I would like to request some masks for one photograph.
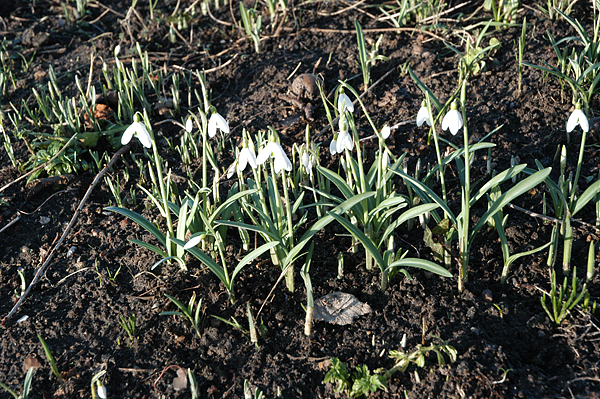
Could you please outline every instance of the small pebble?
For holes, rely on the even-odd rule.
[[[467,312],[466,317],[470,319],[474,317],[476,312],[476,311],[475,307],[470,307]]]
[[[76,250],[76,246],[72,246],[68,251],[66,256],[68,257],[66,258],[72,258]]]
[[[43,225],[44,225],[50,222],[52,220],[48,217],[42,216],[41,218],[40,216],[39,223]]]
[[[22,246],[20,250],[21,250],[22,253],[26,253],[30,251],[30,249],[26,246]]]

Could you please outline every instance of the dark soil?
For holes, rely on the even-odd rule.
[[[175,264],[149,270],[160,259],[126,239],[153,240],[144,230],[119,215],[102,212],[114,199],[104,182],[94,190],[76,224],[43,276],[13,317],[0,327],[0,381],[20,392],[25,374],[24,362],[36,356],[43,365],[34,374],[32,398],[89,398],[91,376],[105,369],[104,382],[111,398],[189,397],[189,390],[174,391],[174,365],[193,370],[202,398],[242,397],[244,379],[271,397],[338,398],[331,384],[322,384],[331,357],[338,357],[351,369],[364,363],[372,370],[394,366],[388,351],[398,349],[405,334],[407,351],[445,339],[458,350],[458,361],[439,366],[432,353],[421,369],[413,365],[390,378],[388,392],[379,391],[371,397],[450,398],[470,397],[589,398],[600,396],[600,351],[598,318],[576,307],[561,326],[552,323],[540,305],[541,290],[550,290],[546,251],[513,263],[507,284],[501,285],[502,253],[496,231],[485,227],[471,253],[471,271],[465,291],[458,292],[457,281],[411,270],[412,281],[399,273],[384,293],[379,289],[380,273],[365,270],[363,250],[352,253],[344,229],[333,223],[317,236],[311,272],[315,298],[337,291],[351,293],[374,310],[346,327],[316,321],[310,339],[303,334],[305,290],[299,277],[294,294],[279,286],[264,304],[281,271],[264,257],[242,271],[236,285],[236,302],[232,306],[217,278],[193,259],[186,273]],[[47,84],[51,64],[66,92],[77,93],[74,75],[86,82],[92,53],[96,54],[94,85],[102,83],[100,59],[112,60],[114,46],[121,44],[123,62],[128,63],[138,41],[157,68],[206,70],[214,104],[232,126],[231,140],[238,144],[244,127],[252,134],[275,126],[290,154],[292,144],[303,140],[307,122],[314,140],[327,149],[331,138],[322,108],[313,110],[313,120],[306,120],[303,112],[278,98],[290,87],[292,72],[320,74],[328,91],[344,78],[358,89],[360,81],[354,22],[358,18],[370,41],[384,34],[379,53],[390,58],[372,68],[373,83],[391,71],[363,100],[377,127],[414,119],[424,96],[404,69],[407,64],[443,102],[457,86],[456,57],[440,40],[411,30],[368,32],[390,26],[371,17],[380,13],[377,8],[349,8],[345,3],[329,2],[294,5],[280,32],[271,31],[265,10],[260,55],[242,32],[230,25],[240,18],[237,4],[211,11],[215,17],[195,15],[174,45],[169,42],[167,17],[177,5],[185,11],[193,1],[160,1],[151,22],[147,2],[139,2],[136,9],[146,22],[123,23],[130,2],[115,0],[88,4],[88,14],[79,21],[65,21],[61,1],[38,0],[0,4],[0,29],[15,63],[14,73],[19,84],[2,98],[2,111],[10,112],[9,102],[34,104],[31,88]],[[520,26],[493,32],[503,46],[486,60],[486,69],[471,79],[467,92],[468,127],[474,143],[499,126],[503,126],[485,140],[496,144],[491,156],[499,172],[509,167],[512,155],[534,168],[536,160],[555,169],[551,177],[558,179],[557,148],[568,145],[568,171],[575,171],[581,129],[567,142],[564,125],[572,109],[569,91],[562,92],[559,82],[527,67],[523,71],[523,92],[518,94],[514,41],[520,37]],[[60,236],[96,174],[90,171],[32,194],[22,181],[1,192],[0,229],[20,213],[20,220],[0,233],[0,318],[10,313],[20,290],[19,269],[23,269],[28,282]],[[547,20],[534,5],[520,9],[518,23],[526,16],[528,24],[525,60],[538,64],[556,62],[546,32],[557,38],[577,35],[567,22]],[[508,233],[512,254],[525,251],[549,242],[552,224],[508,207]],[[426,130],[410,122],[396,128],[387,143],[397,156],[407,151],[410,171],[420,157],[422,166],[435,164],[435,149],[427,144]],[[598,241],[593,204],[577,215],[585,224],[577,224],[572,261],[584,278],[589,241]],[[172,295],[186,304],[194,292],[203,301],[201,338],[183,319],[158,314],[175,308],[163,294]],[[247,328],[246,303],[255,314],[265,305],[256,322],[266,328],[255,347],[244,333],[212,317],[234,318]],[[413,256],[434,259],[422,240],[421,229],[398,229],[396,242]],[[582,177],[597,176],[600,154],[593,138],[588,140],[582,166]],[[548,190],[543,185],[514,201],[514,205],[542,214],[542,194]],[[182,129],[153,114],[156,134],[178,143]],[[4,150],[0,151],[0,187],[21,175]],[[122,188],[127,193],[133,186],[139,199],[146,197],[137,187],[137,165],[120,160],[111,177],[127,167],[132,177]],[[66,382],[62,383],[53,377],[36,334],[44,337]],[[186,176],[186,167],[163,139],[161,152],[177,176]],[[454,210],[460,207],[457,170],[450,165],[447,174]],[[454,30],[492,17],[480,9],[468,23],[450,19],[439,22]],[[588,27],[592,25],[588,2],[578,2],[572,15]],[[26,162],[28,155],[25,145],[12,137],[10,121],[4,122],[18,160]],[[136,316],[135,340],[130,341],[118,320]],[[487,154],[478,154],[473,165],[476,180],[484,175]],[[355,114],[363,137],[372,134],[361,110]],[[459,37],[438,29],[437,33],[464,51]],[[233,237],[227,246],[233,259],[241,254],[240,243]],[[593,302],[599,295],[597,274],[588,285]],[[336,168],[337,161],[324,149],[320,163]],[[343,279],[337,279],[337,257],[342,252],[345,263]],[[488,206],[483,200],[473,210],[474,224]],[[444,17],[472,14],[477,7],[470,5]],[[17,52],[32,60],[29,70],[24,72]],[[232,160],[230,145],[222,154],[223,166]],[[185,94],[183,110],[198,107],[194,96],[190,105]],[[187,189],[187,179],[175,179],[181,193]],[[445,137],[462,147],[462,137]],[[146,212],[143,202],[138,200],[135,211]],[[376,150],[366,143],[367,155]],[[133,152],[143,158],[139,145]],[[599,109],[594,97],[592,111]]]

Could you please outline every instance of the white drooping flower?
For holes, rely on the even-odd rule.
[[[255,155],[253,149],[248,148],[248,143],[245,138],[243,142],[243,147],[239,153],[237,160],[235,164],[237,164],[237,169],[238,173],[242,173],[245,169],[248,164],[254,169],[257,167],[257,160]],[[234,169],[233,166],[228,170],[227,178],[230,178],[233,174]]]
[[[344,152],[344,148],[346,148],[350,151],[354,150],[353,149],[354,143],[352,136],[348,131],[348,126],[345,120],[345,118],[341,118],[339,127],[340,129],[336,142],[336,153],[340,153]]]
[[[429,117],[429,113],[426,102],[424,99],[421,104],[421,108],[419,110],[417,115],[416,122],[417,126],[420,127],[425,121],[430,127],[431,125],[431,121]]]
[[[226,134],[230,132],[230,130],[227,121],[218,113],[217,113],[215,108],[211,107],[212,114],[210,117],[208,125],[208,133],[211,138],[215,136],[217,132],[217,128],[222,129],[220,130]]]
[[[184,245],[184,249],[187,250],[196,247],[202,240],[206,238],[206,234],[201,233],[201,234],[196,233],[198,234],[193,235],[190,238],[188,242]]]
[[[568,120],[566,129],[568,133],[574,130],[577,125],[581,126],[582,130],[587,133],[589,130],[589,122],[585,114],[581,109],[580,104],[577,104],[574,111],[570,116]]]
[[[313,163],[313,155],[311,154],[306,150],[304,150],[301,157],[301,162],[308,176],[311,181],[313,180],[313,169],[312,171]]]
[[[115,63],[118,69],[121,69],[122,65],[118,57],[119,52],[120,54],[121,46],[119,45],[117,45],[114,50]]]
[[[185,130],[189,133],[191,133],[193,129],[193,123],[192,118],[188,117],[187,121],[186,119]]]
[[[335,155],[338,151],[337,150],[337,142],[338,134],[334,132],[334,136],[329,146],[329,148],[331,155]]]
[[[456,102],[452,102],[451,109],[444,117],[442,123],[442,129],[445,131],[449,129],[452,135],[456,135],[458,132],[463,126],[463,121],[461,113],[457,110],[457,106]]]
[[[354,111],[354,107],[351,100],[347,94],[345,94],[343,90],[338,94],[337,105],[338,111],[340,116],[343,115],[346,110],[353,114]]]
[[[139,115],[136,113],[134,116],[134,121],[125,131],[121,139],[122,146],[128,144],[131,140],[133,136],[137,137],[144,147],[151,148],[151,138],[149,133],[144,123],[140,121]]]
[[[384,140],[388,138],[390,138],[389,137],[391,133],[391,128],[387,125],[386,125],[382,128],[381,133],[382,137]]]
[[[276,142],[274,138],[270,142],[260,150],[256,159],[256,163],[260,165],[267,161],[268,158],[272,157],[274,162],[275,173],[279,173],[280,170],[283,169],[290,171],[292,170],[292,164],[280,144]]]
[[[99,383],[97,387],[97,394],[100,399],[106,399],[107,397],[107,391],[105,386],[100,382]]]

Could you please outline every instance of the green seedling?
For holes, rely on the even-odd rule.
[[[335,385],[334,391],[339,393],[348,391],[350,387],[350,375],[345,364],[335,357],[331,358],[331,365],[330,369],[325,376],[323,383],[331,383]]]
[[[508,23],[513,21],[516,17],[520,4],[520,0],[485,0],[484,5],[484,9],[492,12],[493,20],[498,23]]]
[[[576,267],[573,268],[570,287],[568,284],[568,277],[564,276],[563,284],[557,289],[556,272],[552,270],[551,273],[551,290],[549,295],[544,293],[540,299],[542,306],[552,321],[559,325],[567,316],[570,310],[574,307],[586,296],[587,290],[587,284],[583,284],[583,286],[579,289],[579,280],[576,275]],[[547,304],[547,297],[549,297],[551,304],[551,309]]]
[[[590,102],[593,95],[598,92],[596,88],[600,80],[599,76],[600,66],[600,4],[592,2],[594,20],[591,37],[587,29],[577,20],[572,18],[558,8],[554,10],[575,29],[579,37],[566,37],[556,42],[550,33],[547,33],[557,56],[557,67],[545,63],[541,66],[525,62],[524,65],[538,69],[549,75],[557,78],[561,83],[561,88],[566,83],[571,87],[574,105],[582,100],[585,111],[589,113]],[[563,43],[572,41],[580,43],[584,46],[579,50],[574,46],[566,46],[562,51],[560,47]]]
[[[557,20],[560,15],[559,12],[569,16],[575,3],[571,0],[546,0],[545,8],[543,5],[537,5],[537,8],[545,14],[552,20]]]
[[[126,333],[130,341],[130,348],[133,344],[133,342],[135,338],[136,320],[135,315],[130,316],[127,320],[126,320],[121,314],[119,323]]]
[[[331,359],[331,367],[329,371],[326,375],[323,383],[330,383],[335,384],[334,392],[344,392],[351,397],[359,397],[364,395],[368,396],[371,392],[375,392],[380,389],[387,391],[387,380],[383,374],[384,370],[376,370],[374,374],[371,374],[371,370],[364,364],[359,365],[353,372],[351,378],[345,364],[335,357]]]
[[[180,312],[174,311],[169,311],[161,312],[160,315],[173,315],[181,317],[189,321],[199,337],[203,336],[202,335],[200,329],[200,311],[202,307],[202,299],[199,300],[197,304],[195,304],[196,298],[196,293],[194,292],[187,306],[182,303],[173,297],[167,294],[164,295],[181,310]]]
[[[260,14],[257,15],[256,10],[252,9],[246,9],[243,3],[241,1],[239,4],[240,12],[242,19],[242,23],[244,27],[246,34],[250,40],[254,43],[255,52],[258,54],[260,53],[260,37],[262,25],[262,19]]]
[[[0,382],[0,387],[2,388],[16,399],[28,399],[31,391],[31,387],[34,369],[32,366],[27,372],[23,383],[23,387],[22,394],[18,394],[7,386],[4,383]]]
[[[444,353],[450,360],[450,362],[455,362],[457,358],[457,350],[446,341],[440,339],[440,345],[434,344],[427,346],[417,345],[417,348],[413,352],[407,353],[402,350],[394,351],[390,351],[390,357],[396,361],[396,363],[386,374],[388,379],[395,371],[400,371],[404,373],[411,363],[416,365],[416,366],[421,368],[425,366],[425,356],[431,352],[436,353],[438,364],[443,365],[445,364]]]
[[[519,96],[521,94],[522,84],[522,77],[523,55],[525,47],[526,31],[526,18],[523,19],[521,35],[518,41],[516,56],[516,64],[518,76],[517,90]]]
[[[382,34],[372,47],[370,52],[367,51],[364,34],[361,26],[357,19],[354,21],[357,38],[357,42],[359,53],[359,62],[363,78],[363,90],[366,91],[369,87],[371,80],[371,74],[370,70],[372,65],[373,65],[378,61],[388,61],[387,57],[378,54],[379,48],[383,36]]]
[[[244,392],[244,399],[262,399],[263,397],[263,392],[257,388],[255,388],[254,392],[252,392],[249,381],[248,380],[244,380],[244,388],[243,386]]]
[[[45,341],[40,334],[36,334],[40,342],[41,343],[46,356],[50,364],[52,371],[55,376],[61,383],[64,382],[62,377],[57,367],[53,356],[48,346]]]

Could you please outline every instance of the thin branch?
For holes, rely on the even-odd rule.
[[[0,326],[4,325],[5,321],[14,315],[32,288],[38,281],[40,277],[44,274],[45,270],[49,264],[57,250],[68,235],[78,218],[84,206],[95,187],[105,174],[112,166],[117,159],[131,147],[130,143],[117,151],[105,167],[98,173],[88,189],[71,219],[69,224],[56,244],[49,254],[43,265],[38,268],[32,281],[26,290],[12,309],[4,318],[0,324]]]

